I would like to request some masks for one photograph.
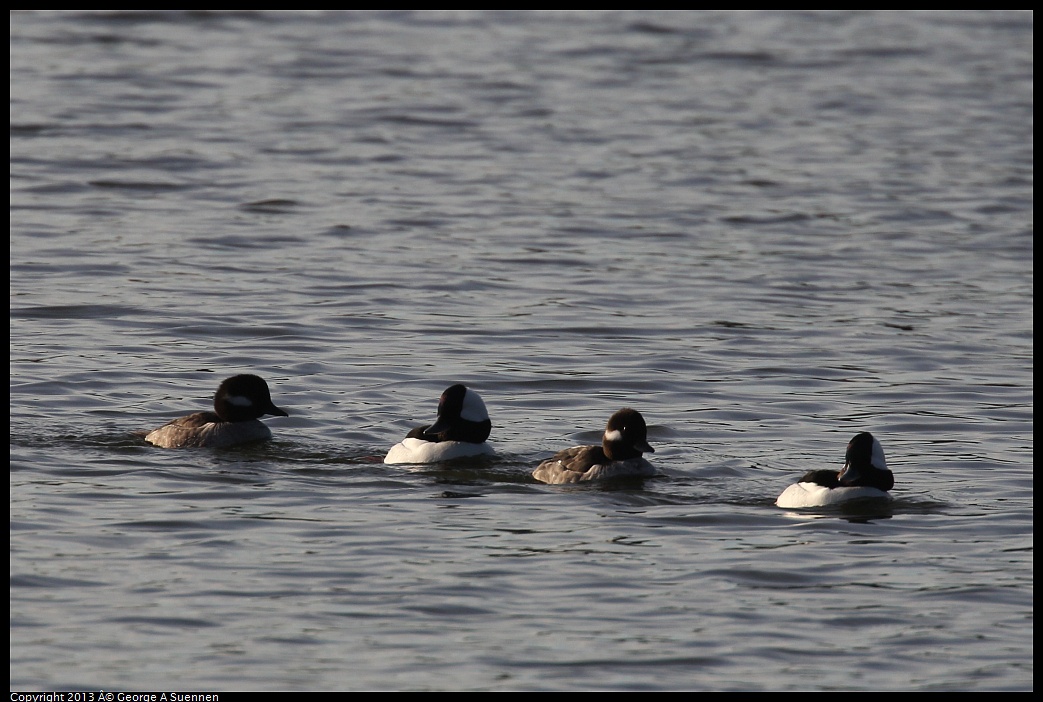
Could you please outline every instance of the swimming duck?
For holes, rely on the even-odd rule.
[[[888,492],[894,485],[894,475],[887,467],[882,447],[879,441],[868,432],[862,432],[853,437],[847,446],[845,467],[840,471],[818,470],[808,472],[796,483],[786,488],[776,501],[778,507],[793,508],[823,506],[859,499],[873,499],[892,500]]]
[[[461,384],[455,384],[445,390],[439,400],[436,420],[432,425],[418,427],[410,431],[402,441],[391,448],[384,459],[384,464],[409,464],[432,463],[460,458],[494,454],[494,450],[486,441],[491,432],[491,422],[485,405],[478,393]]]
[[[269,427],[257,419],[263,415],[288,416],[287,412],[275,406],[272,401],[267,383],[257,375],[243,374],[228,378],[221,383],[214,397],[214,412],[198,412],[174,420],[146,435],[145,440],[154,445],[165,448],[207,447],[222,448],[244,443],[273,438]]]
[[[647,442],[647,427],[644,419],[638,411],[630,408],[623,408],[613,414],[608,420],[601,445],[577,446],[563,450],[539,464],[532,475],[539,481],[550,484],[564,484],[627,476],[655,476],[656,470],[641,454],[655,452]]]

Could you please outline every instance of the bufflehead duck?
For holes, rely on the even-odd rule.
[[[273,404],[268,386],[263,379],[255,375],[244,374],[231,377],[221,383],[214,397],[214,412],[199,412],[176,419],[146,435],[146,441],[162,448],[208,447],[221,448],[253,441],[270,439],[272,434],[269,428],[257,418],[263,415],[288,416],[288,413]]]
[[[845,467],[840,471],[820,470],[808,472],[796,483],[786,488],[776,501],[777,507],[794,508],[824,506],[859,499],[892,499],[888,492],[894,485],[893,473],[888,470],[881,443],[868,432],[862,432],[853,437],[847,447]]]
[[[461,384],[456,384],[445,390],[440,397],[436,421],[433,425],[418,427],[410,431],[402,442],[392,447],[384,459],[385,464],[432,463],[467,457],[493,454],[494,450],[486,441],[491,431],[491,424],[485,404],[476,392]]]
[[[566,449],[541,463],[531,475],[539,481],[550,484],[563,484],[626,476],[652,476],[656,472],[653,466],[642,456],[643,452],[654,453],[654,449],[647,443],[647,427],[642,415],[636,410],[624,408],[613,414],[608,421],[601,446],[579,446]]]

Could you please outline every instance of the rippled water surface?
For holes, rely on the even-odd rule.
[[[1017,12],[843,13],[475,12],[18,12],[10,15],[11,279],[10,673],[12,689],[555,690],[1032,690],[1033,14]],[[219,381],[239,371],[264,375],[289,418],[269,418],[273,442],[221,451],[154,449],[135,433],[207,406]],[[647,417],[659,476],[643,481],[567,487],[539,485],[528,474],[551,451],[598,438],[609,413],[627,404]],[[841,465],[847,439],[865,429],[880,437],[897,480],[890,507],[797,513],[774,507],[775,496],[805,470]],[[433,419],[439,393],[457,381],[479,390],[492,413],[495,459],[420,468],[383,465],[382,456],[410,428]]]

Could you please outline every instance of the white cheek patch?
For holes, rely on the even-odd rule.
[[[618,430],[613,430],[611,431],[606,431],[604,435],[604,439],[610,442],[617,442],[622,440],[622,433]]]
[[[248,407],[254,404],[250,398],[239,395],[230,395],[225,398],[228,403],[234,405],[241,407]]]
[[[873,443],[871,464],[878,469],[887,470],[887,465],[882,447],[879,441],[874,438]]]
[[[485,405],[482,399],[477,393],[467,390],[465,393],[460,417],[466,420],[476,422],[481,422],[489,419],[488,413]]]

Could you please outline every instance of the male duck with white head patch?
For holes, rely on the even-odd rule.
[[[888,492],[894,485],[893,473],[888,470],[881,443],[868,432],[862,432],[853,437],[847,446],[845,467],[841,470],[817,470],[808,472],[796,483],[786,488],[776,501],[777,506],[787,508],[820,507],[856,500],[874,499],[891,501],[892,497]]]
[[[550,484],[565,484],[620,477],[647,477],[655,475],[655,468],[643,457],[643,453],[654,453],[654,449],[647,443],[647,427],[644,419],[638,411],[624,407],[612,415],[608,421],[601,445],[578,446],[563,450],[539,464],[532,475],[539,481]]]
[[[387,464],[414,464],[433,463],[455,459],[493,454],[494,450],[486,441],[491,432],[491,422],[485,405],[478,393],[461,384],[455,384],[444,391],[439,400],[437,418],[433,425],[414,428],[408,433],[405,439],[391,448],[383,462]]]
[[[267,383],[257,375],[244,374],[231,377],[221,383],[214,397],[214,412],[199,412],[176,419],[159,428],[148,433],[144,438],[150,443],[163,448],[181,448],[198,447],[223,448],[249,442],[272,439],[271,430],[258,418],[266,414],[277,416],[288,416],[287,412],[275,406],[272,401]]]

